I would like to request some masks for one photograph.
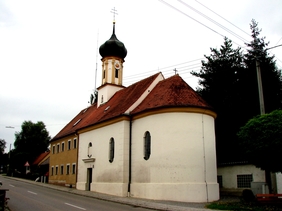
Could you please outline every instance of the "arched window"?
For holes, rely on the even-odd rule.
[[[144,159],[147,160],[148,160],[151,154],[151,137],[150,132],[146,131],[145,133],[144,140]]]
[[[114,146],[115,148],[114,144],[115,146],[114,138],[111,138],[109,142],[109,162],[112,163],[114,159]]]
[[[89,142],[88,147],[88,156],[87,154],[88,158],[90,158],[92,157],[92,144],[93,143]]]

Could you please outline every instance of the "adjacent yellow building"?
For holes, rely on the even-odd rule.
[[[78,144],[78,138],[75,134],[71,134],[71,135],[64,137],[56,139],[56,136],[51,140],[50,147],[51,147],[50,152],[49,178],[49,183],[59,185],[71,187],[76,187],[77,169]]]

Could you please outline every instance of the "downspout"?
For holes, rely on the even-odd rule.
[[[132,117],[129,113],[130,122],[129,127],[129,170],[128,185],[128,197],[130,197],[131,187],[131,180],[132,164]]]
[[[206,157],[205,142],[205,138],[204,131],[205,133],[204,126],[204,114],[202,114],[202,135],[203,147],[203,151],[204,167],[204,177],[206,188],[206,192],[207,202],[209,201],[208,186],[207,181],[206,162]]]

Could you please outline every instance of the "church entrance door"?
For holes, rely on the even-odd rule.
[[[92,182],[92,168],[87,168],[87,174],[86,189],[88,191],[90,191],[90,187]]]

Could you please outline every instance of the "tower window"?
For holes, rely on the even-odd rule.
[[[115,146],[114,140],[115,139],[111,138],[109,144],[109,162],[112,163],[114,159],[114,144]]]
[[[115,69],[115,78],[118,78],[118,69]]]
[[[151,137],[150,132],[146,131],[144,138],[144,159],[147,160],[149,159],[151,152]]]

